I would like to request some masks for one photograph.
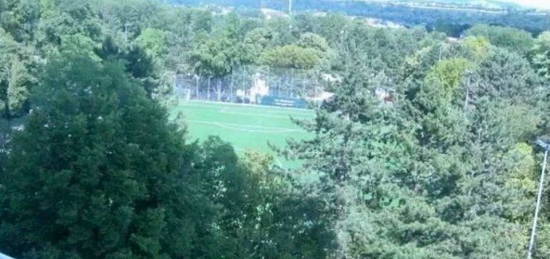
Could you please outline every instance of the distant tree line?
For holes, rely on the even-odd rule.
[[[436,30],[445,33],[450,36],[457,37],[474,24],[488,24],[518,28],[537,34],[550,29],[549,13],[538,14],[528,9],[516,9],[512,8],[502,9],[484,9],[479,7],[464,10],[460,4],[455,4],[455,8],[428,8],[414,7],[409,5],[360,1],[309,0],[295,0],[293,4],[293,10],[300,12],[339,12],[354,16],[365,17],[370,17],[392,21],[409,27],[424,26],[429,30]],[[200,6],[206,4],[212,4],[236,7],[246,13],[245,9],[269,8],[284,11],[288,10],[287,1],[271,0],[256,1],[246,0],[171,0],[171,2],[191,6]]]

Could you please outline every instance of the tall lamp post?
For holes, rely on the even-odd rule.
[[[535,242],[536,233],[538,218],[538,216],[540,209],[541,202],[544,183],[546,167],[547,163],[548,154],[550,150],[550,141],[545,141],[540,139],[535,142],[545,150],[544,158],[541,175],[539,183],[539,187],[533,223],[530,240],[529,245],[528,254],[527,259],[531,259]]]

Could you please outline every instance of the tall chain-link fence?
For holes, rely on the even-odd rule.
[[[286,68],[268,68],[257,66],[242,66],[235,69],[230,74],[220,77],[192,74],[180,74],[176,75],[173,93],[176,97],[188,100],[203,100],[224,102],[261,104],[264,98],[280,98],[292,100],[300,100],[304,102],[315,98],[323,93],[324,85],[323,76],[318,72],[311,70],[306,70]]]

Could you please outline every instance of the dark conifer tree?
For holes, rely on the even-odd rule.
[[[84,56],[65,53],[49,62],[36,93],[33,110],[25,125],[25,130],[16,135],[12,143],[6,170],[0,177],[0,197],[1,211],[0,242],[7,253],[20,258],[148,258],[191,257],[209,252],[196,246],[192,239],[209,243],[210,216],[209,201],[189,182],[194,179],[189,172],[189,154],[180,131],[168,124],[165,110],[146,96],[141,84],[127,75],[122,64],[113,61],[99,62]]]

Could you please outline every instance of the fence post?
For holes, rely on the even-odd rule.
[[[534,218],[533,223],[530,240],[528,254],[527,258],[530,259],[532,258],[532,254],[535,242],[537,224],[541,201],[544,183],[547,160],[549,149],[546,149],[545,152],[542,170],[540,179],[536,205]]]

